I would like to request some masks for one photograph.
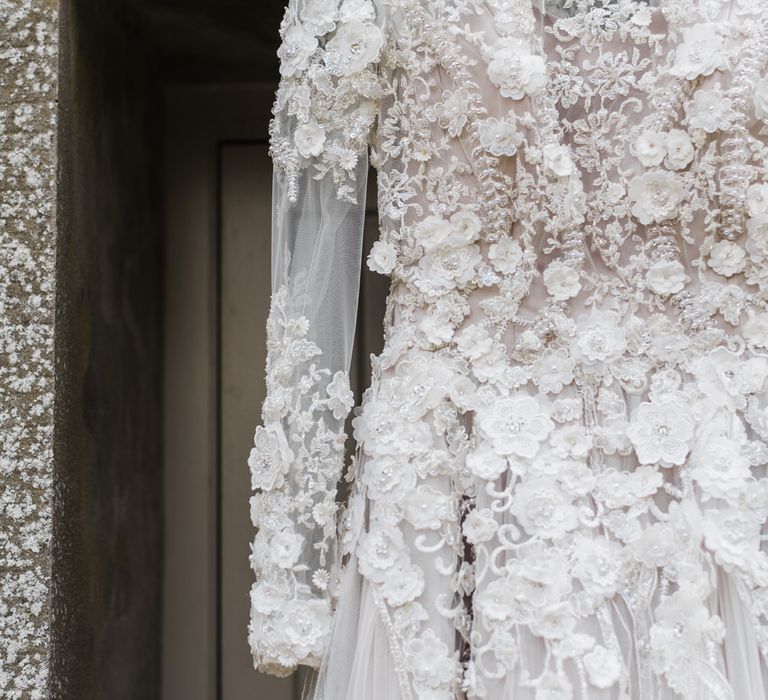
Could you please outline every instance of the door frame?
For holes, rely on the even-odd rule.
[[[163,418],[164,504],[164,555],[162,637],[162,700],[223,700],[221,582],[222,492],[221,435],[221,271],[222,251],[221,171],[222,149],[233,144],[266,142],[276,83],[257,83],[245,85],[168,86],[165,96],[165,238]],[[298,698],[298,678],[294,684],[294,697]]]

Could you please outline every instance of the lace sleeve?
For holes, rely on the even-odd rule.
[[[251,564],[257,578],[252,588],[249,640],[257,669],[280,675],[288,674],[300,664],[318,666],[330,632],[331,606],[338,574],[335,549],[337,484],[343,467],[346,418],[354,402],[348,379],[358,295],[369,136],[376,113],[379,87],[376,69],[385,34],[370,0],[291,0],[281,26],[280,79],[271,126],[271,153],[273,162],[272,295],[268,325],[266,382],[267,392],[249,461],[252,479],[252,518],[257,531],[252,547]]]

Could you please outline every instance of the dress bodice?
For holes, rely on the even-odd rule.
[[[768,558],[763,544],[768,504],[768,7],[760,0],[342,0],[306,0],[290,3],[282,27],[281,74],[271,134],[276,173],[268,394],[252,457],[254,538],[251,642],[257,663],[272,670],[319,664],[326,650],[345,565],[366,581],[385,623],[403,697],[630,698],[741,698],[759,686],[727,673],[736,664],[729,625],[749,629],[745,643],[768,653]],[[358,450],[347,471],[353,494],[337,519],[336,486],[343,469],[344,422],[353,404],[347,378],[357,291],[365,177],[369,161],[376,169],[381,234],[366,259],[371,270],[391,276],[383,352],[374,359],[371,385],[352,423]]]

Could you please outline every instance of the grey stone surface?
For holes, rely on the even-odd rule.
[[[56,490],[54,510],[52,668],[51,697],[68,699],[151,700],[159,696],[162,490],[161,397],[162,101],[152,56],[135,33],[120,23],[112,3],[101,0],[69,0],[61,4],[61,25],[57,293],[56,345],[57,403],[55,431]]]
[[[44,698],[48,672],[52,464],[51,438],[53,423],[54,382],[53,359],[55,228],[55,126],[57,78],[57,3],[45,0],[0,0],[0,640],[0,698]]]

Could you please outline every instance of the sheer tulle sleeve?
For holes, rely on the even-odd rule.
[[[272,292],[267,341],[267,393],[249,462],[253,486],[252,518],[257,531],[252,545],[251,564],[257,577],[251,592],[249,640],[257,668],[277,674],[289,673],[299,664],[317,666],[330,632],[331,609],[338,573],[336,554],[336,490],[343,466],[346,418],[354,403],[348,377],[357,306],[369,136],[376,113],[379,85],[376,69],[385,38],[382,25],[371,0],[291,0],[281,27],[281,79],[274,106],[271,128],[271,153],[273,160]]]

